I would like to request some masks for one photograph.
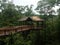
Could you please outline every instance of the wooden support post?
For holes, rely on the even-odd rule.
[[[15,29],[15,34],[17,31],[17,29]]]
[[[4,35],[6,35],[6,30],[4,30]]]

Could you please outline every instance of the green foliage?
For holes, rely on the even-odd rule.
[[[42,30],[32,30],[24,32],[19,32],[15,34],[12,34],[12,33],[8,36],[4,36],[0,37],[0,45],[60,45],[60,10],[58,11],[59,13],[59,15],[55,15],[57,16],[51,14],[50,12],[48,16],[47,14],[48,12],[45,13],[46,10],[43,11],[44,8],[45,10],[45,6],[47,7],[48,11],[49,11],[56,2],[56,0],[43,0],[45,1],[40,1],[39,0],[38,5],[37,9],[41,12],[39,12],[41,15],[39,17],[44,19],[45,20],[44,25],[45,28]],[[18,22],[18,19],[22,18],[22,16],[32,16],[33,15],[32,8],[32,4],[30,7],[26,6],[25,7],[23,6],[15,6],[14,4],[8,3],[8,5],[6,9],[3,5],[4,9],[3,8],[2,12],[0,12],[0,27],[9,26],[23,25],[21,23],[23,22]],[[60,0],[57,0],[57,4],[58,3]],[[49,6],[47,6],[45,5],[49,4]],[[28,22],[29,24],[31,23],[29,22]],[[36,25],[35,22],[34,25]],[[4,0],[4,1],[5,1],[6,0]],[[1,8],[1,7],[0,6],[0,8]],[[16,10],[16,8],[17,8],[17,9]],[[42,10],[39,10],[40,9]],[[25,10],[26,10],[26,11],[25,12]],[[25,13],[22,13],[23,12]],[[42,15],[43,14],[45,15]]]

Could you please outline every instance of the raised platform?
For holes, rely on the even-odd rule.
[[[14,33],[22,31],[32,30],[30,29],[37,30],[42,29],[42,27],[38,27],[31,25],[23,25],[21,26],[16,26],[6,27],[0,28],[0,36],[5,35],[9,35],[10,33]]]

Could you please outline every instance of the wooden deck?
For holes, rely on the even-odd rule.
[[[23,25],[21,26],[16,26],[6,27],[0,28],[0,36],[5,35],[9,35],[10,33],[14,33],[18,32],[23,31],[34,29],[38,30],[36,29],[43,29],[40,27],[38,27],[30,25]]]

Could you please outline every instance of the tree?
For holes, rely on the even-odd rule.
[[[23,6],[18,6],[17,4],[16,9],[18,12],[18,13],[22,15],[25,10],[25,7]]]
[[[60,31],[60,10],[59,8],[58,13],[57,24],[57,34],[59,36],[57,36],[60,43],[60,35],[59,37]]]
[[[34,5],[29,6],[31,7],[25,6],[25,11],[24,15],[29,16],[33,15],[32,6]]]
[[[60,2],[60,0],[43,0],[49,3],[47,4],[50,4],[50,6],[54,6],[56,4],[57,6]]]
[[[0,18],[1,22],[0,20],[0,26],[6,26],[13,25],[17,25],[13,23],[16,23],[17,21],[20,17],[18,12],[15,8],[15,5],[10,3],[8,3],[8,5],[6,9],[2,10],[1,14],[2,12],[2,15],[0,15],[1,20]]]
[[[37,13],[38,11],[42,16],[42,14],[45,15],[50,15],[55,11],[53,10],[52,9],[52,8],[48,2],[43,0],[42,1],[38,1],[36,11],[37,9]]]

